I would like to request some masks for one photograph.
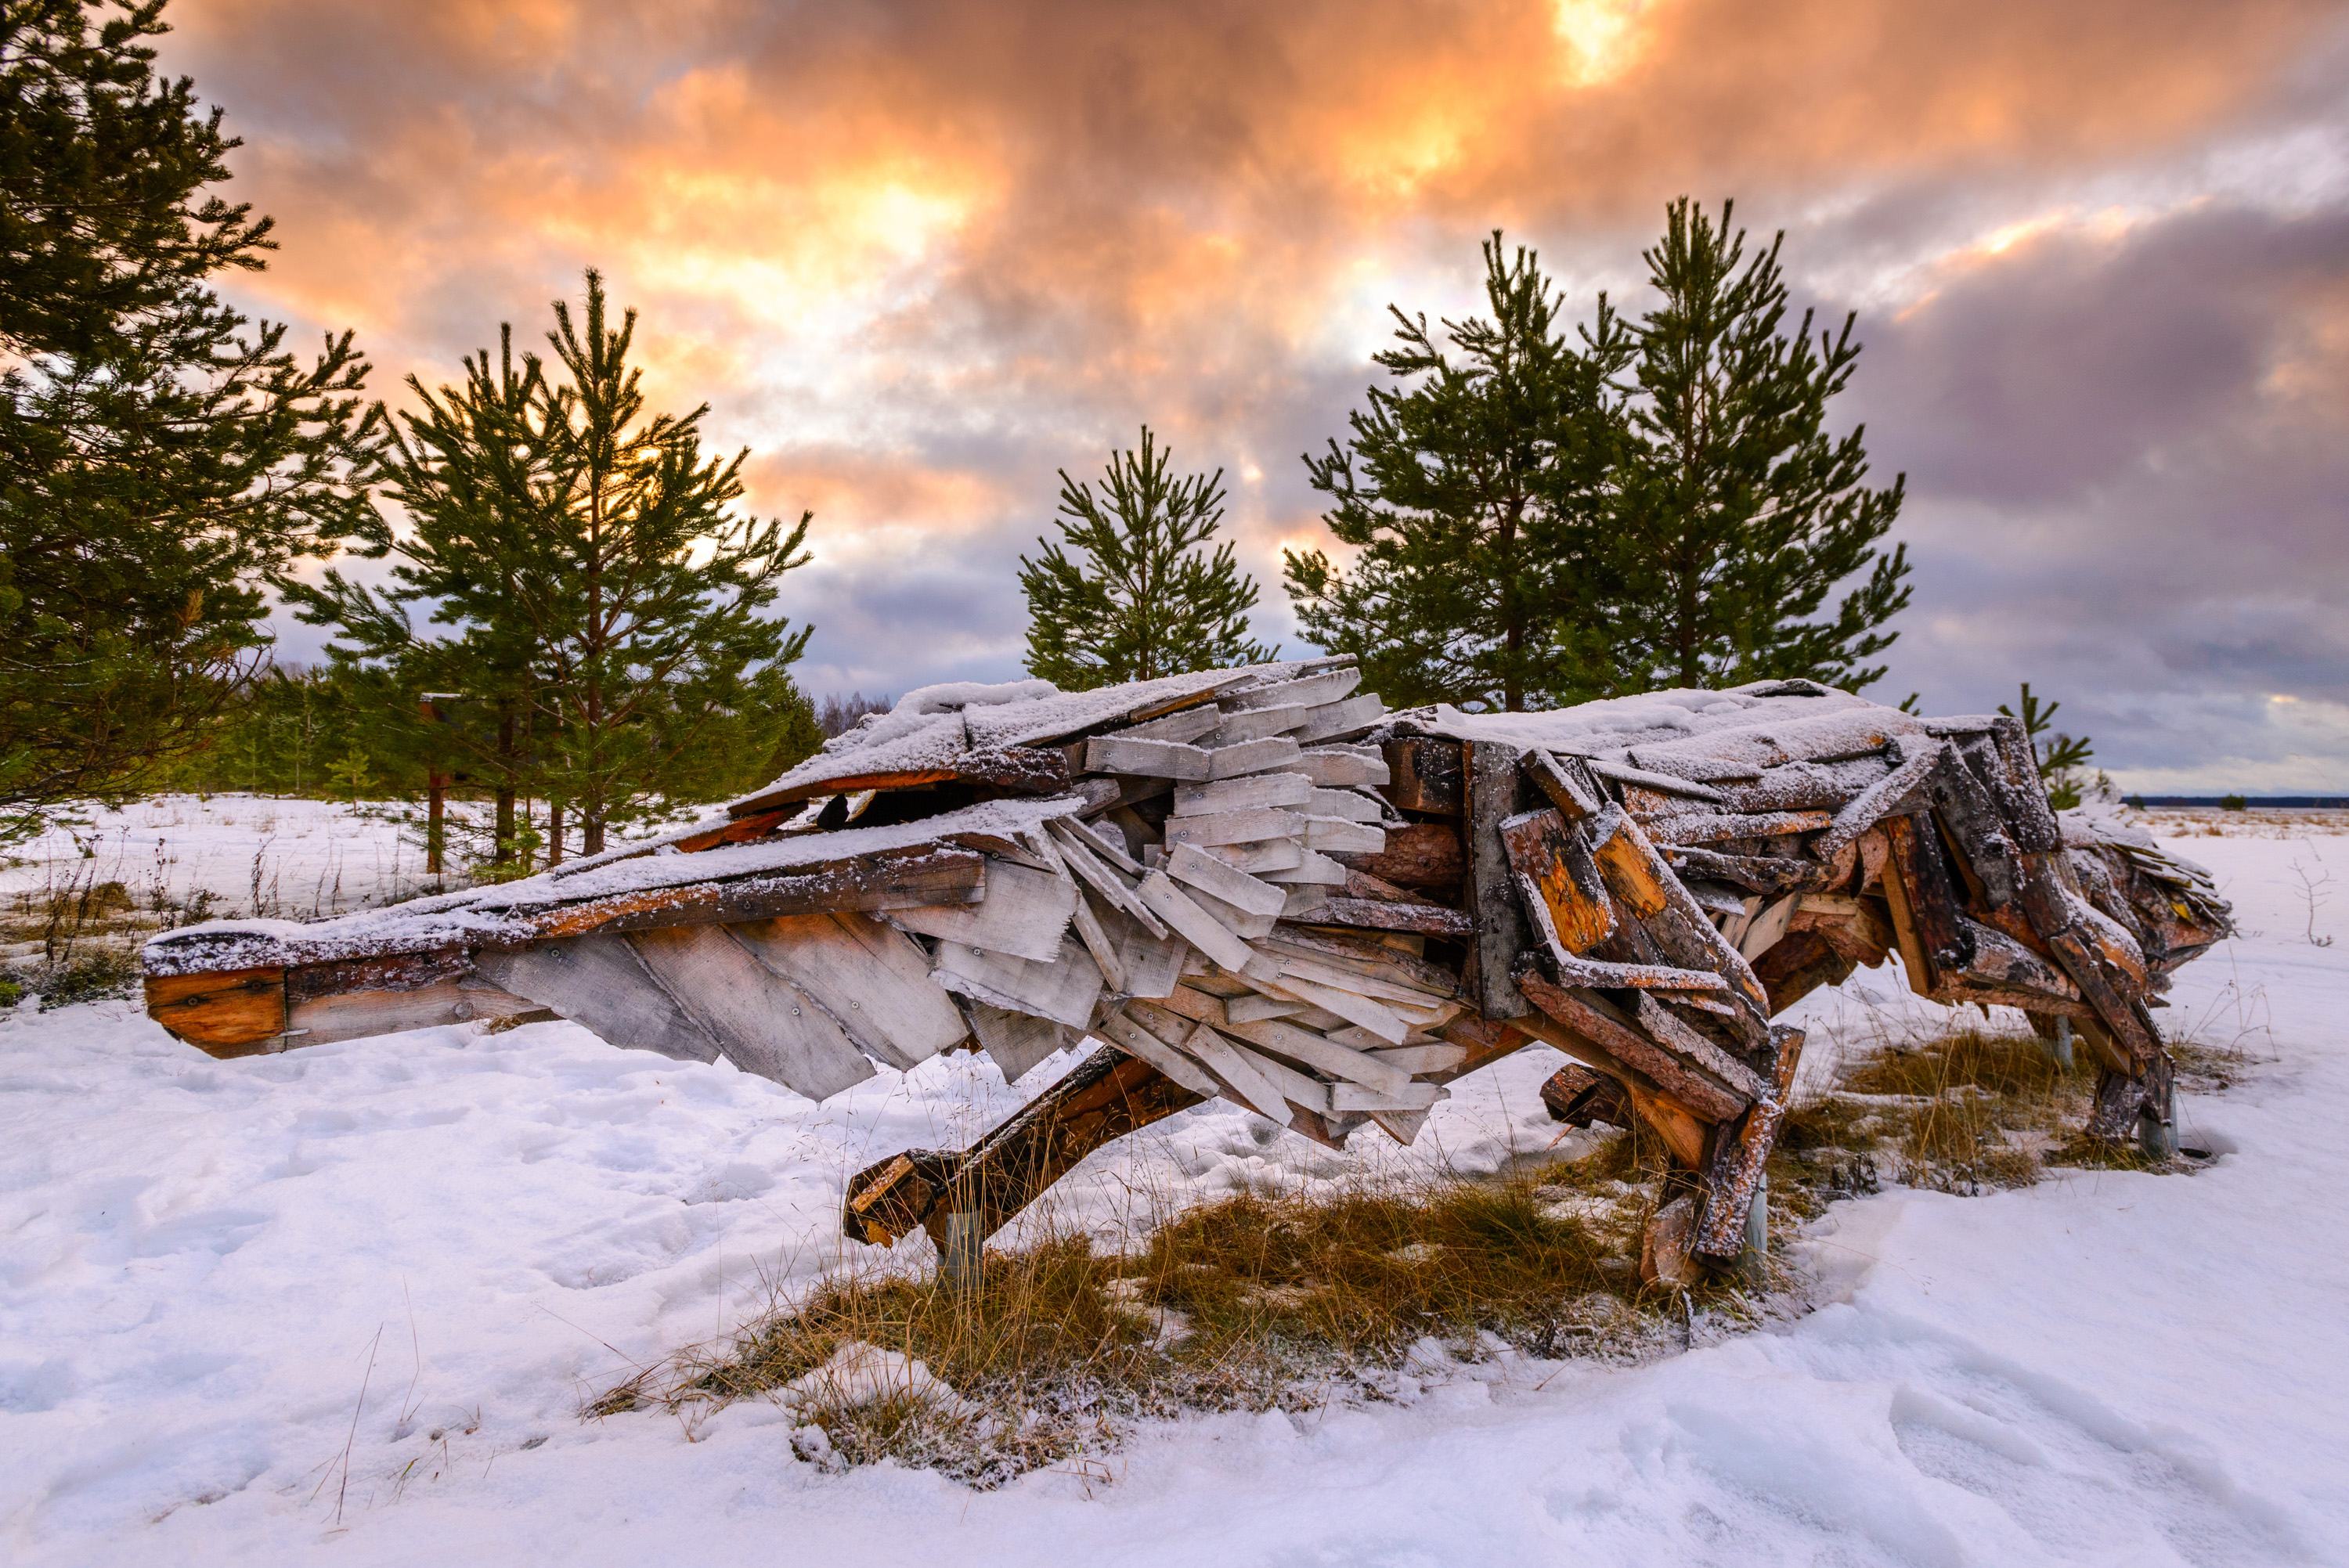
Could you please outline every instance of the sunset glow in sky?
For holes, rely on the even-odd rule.
[[[1782,227],[1798,306],[1858,311],[1866,350],[1837,427],[1865,419],[1878,475],[1906,470],[1917,596],[1876,697],[1968,713],[2009,701],[2020,678],[2056,698],[2124,786],[2153,791],[2349,794],[2349,21],[2338,5],[2077,0],[1532,0],[1528,3],[776,4],[429,0],[366,7],[274,0],[178,0],[164,53],[244,138],[230,194],[277,217],[283,251],[236,298],[306,330],[354,326],[388,397],[409,371],[441,382],[506,319],[533,338],[592,263],[644,317],[637,341],[657,400],[709,404],[718,444],[750,447],[756,511],[814,514],[815,562],[789,580],[783,608],[818,629],[800,679],[814,694],[1018,676],[1025,626],[1014,559],[1049,528],[1061,467],[1085,477],[1147,420],[1187,467],[1224,469],[1239,554],[1264,591],[1257,634],[1299,648],[1278,580],[1279,546],[1326,539],[1299,454],[1340,433],[1372,376],[1390,301],[1436,316],[1477,308],[1478,239],[1495,227],[1539,250],[1579,313],[1604,289],[1634,315],[1643,304],[1639,258],[1672,197],[1730,198],[1758,236]],[[287,623],[280,655],[316,657],[318,634]]]

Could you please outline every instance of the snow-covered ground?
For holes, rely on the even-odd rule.
[[[2247,933],[2184,973],[2169,1021],[2251,1058],[2228,1094],[2185,1102],[2188,1140],[2222,1152],[2193,1176],[2061,1173],[2033,1190],[1968,1200],[1902,1190],[1836,1207],[1802,1245],[1822,1305],[1805,1318],[1632,1368],[1498,1360],[1433,1374],[1415,1405],[1187,1420],[1147,1429],[1104,1463],[1038,1472],[985,1495],[888,1466],[836,1476],[793,1459],[780,1409],[737,1405],[692,1429],[657,1412],[580,1421],[581,1401],[679,1346],[720,1336],[785,1287],[843,1258],[835,1219],[843,1176],[896,1147],[957,1144],[1023,1097],[968,1057],[877,1078],[821,1108],[739,1072],[616,1051],[560,1023],[484,1036],[452,1027],[223,1064],[172,1042],[126,1002],[0,1016],[0,1549],[12,1563],[279,1562],[326,1548],[350,1563],[2349,1563],[2349,948],[2313,945],[2305,888],[2349,850],[2315,821],[2302,840],[2196,837],[2172,846],[2214,868]],[[284,903],[339,866],[348,904],[408,875],[386,826],[326,806],[222,799],[160,804],[120,841],[241,907],[256,855],[276,858]],[[1242,1184],[1333,1180],[1394,1155],[1373,1131],[1340,1158],[1227,1107],[1206,1107],[1094,1158],[1056,1193],[1066,1215],[1108,1226]],[[1557,1058],[1529,1051],[1459,1087],[1413,1154],[1486,1170],[1555,1136],[1535,1090]],[[1805,1007],[1815,1047],[1923,1021],[1888,968]]]

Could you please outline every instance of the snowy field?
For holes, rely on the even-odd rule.
[[[715,1338],[845,1255],[836,1219],[843,1177],[898,1147],[958,1144],[1024,1098],[968,1056],[878,1078],[820,1108],[758,1078],[612,1048],[562,1023],[484,1037],[460,1026],[220,1063],[171,1041],[127,1002],[0,1014],[0,1551],[11,1563],[2349,1563],[2349,948],[2312,944],[2335,930],[2324,864],[2349,879],[2349,841],[2324,818],[2294,837],[2195,834],[2164,843],[2212,867],[2246,934],[2184,971],[2168,1024],[2249,1058],[2228,1094],[2183,1101],[2186,1139],[2220,1155],[2191,1176],[2060,1172],[2034,1189],[1970,1200],[1905,1190],[1837,1205],[1800,1243],[1817,1309],[1764,1333],[1698,1336],[1690,1352],[1630,1368],[1502,1359],[1425,1369],[1417,1402],[1147,1427],[1106,1462],[1037,1472],[994,1494],[885,1466],[836,1476],[793,1459],[780,1409],[747,1403],[690,1428],[659,1412],[582,1422],[582,1401],[678,1347]],[[222,798],[142,805],[84,833],[134,890],[151,872],[241,912],[256,882],[291,913],[407,892],[417,869],[387,824],[330,806]],[[1055,1193],[1063,1215],[1109,1228],[1244,1185],[1336,1180],[1397,1155],[1372,1130],[1340,1157],[1224,1105],[1193,1110],[1091,1160]],[[1481,1171],[1537,1152],[1556,1135],[1535,1094],[1558,1057],[1532,1049],[1458,1087],[1412,1154]],[[1834,1045],[1933,1024],[1884,968],[1802,1008],[1821,1071]],[[63,876],[55,841],[0,882],[4,892]]]

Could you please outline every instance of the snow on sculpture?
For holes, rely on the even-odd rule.
[[[159,935],[144,949],[148,1011],[179,1037],[226,1057],[492,1016],[560,1015],[617,1045],[740,1066],[817,1099],[955,1047],[984,1048],[1011,1080],[1088,1036],[1108,1042],[969,1150],[902,1151],[851,1181],[843,1223],[852,1238],[886,1243],[918,1228],[965,1253],[1094,1148],[1184,1108],[1222,1096],[1332,1147],[1369,1123],[1408,1144],[1449,1082],[1536,1041],[1576,1058],[1544,1094],[1561,1117],[1588,1119],[1596,1096],[1657,1131],[1694,1191],[1668,1220],[1690,1265],[1733,1262],[1792,1087],[1803,1034],[1770,1021],[1805,994],[1896,954],[1913,990],[1936,1001],[2018,1006],[2044,1035],[2068,1028],[2103,1066],[2090,1131],[2173,1147],[2171,1070],[2153,1014],[2173,970],[2231,930],[2208,876],[2107,813],[2051,812],[2020,724],[2005,717],[1925,719],[1804,680],[1650,694],[1538,714],[1387,713],[1342,657],[1209,671],[1069,695],[1039,682],[921,689],[709,823],[523,880],[316,923],[225,920]]]

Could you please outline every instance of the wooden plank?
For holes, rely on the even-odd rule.
[[[1510,976],[1520,956],[1535,941],[1517,892],[1517,873],[1508,862],[1508,845],[1501,841],[1501,825],[1517,814],[1517,766],[1525,753],[1497,742],[1470,742],[1464,764],[1468,774],[1468,811],[1461,836],[1468,861],[1468,885],[1464,901],[1475,925],[1475,1006],[1488,1018],[1514,1018],[1527,1006]],[[1361,868],[1395,883],[1403,880],[1367,864]]]
[[[1889,901],[1894,882],[1899,882],[1900,904],[1896,907],[1896,923],[1904,910],[1935,984],[1943,973],[1963,970],[1971,959],[1971,946],[1955,880],[1929,817],[1902,815],[1881,822],[1890,850],[1884,879]]]
[[[1232,1020],[1223,1026],[1225,1031],[1264,1051],[1288,1057],[1310,1069],[1389,1094],[1401,1094],[1411,1082],[1411,1072],[1394,1062],[1384,1060],[1293,1024],[1275,1019]]]
[[[1414,823],[1387,830],[1383,846],[1378,852],[1350,857],[1348,865],[1397,886],[1433,893],[1447,902],[1462,889],[1467,876],[1467,859],[1460,832],[1447,823]]]
[[[729,928],[756,959],[805,992],[839,1022],[850,1039],[864,1055],[905,1070],[964,1041],[970,1030],[947,995],[929,979],[930,958],[912,938],[885,923],[854,912],[779,919]]]
[[[1592,774],[1617,783],[1634,786],[1665,795],[1717,805],[1724,802],[1725,798],[1721,791],[1704,784],[1612,761],[1593,758],[1583,761]]]
[[[1195,746],[1169,741],[1106,736],[1094,738],[1085,742],[1085,767],[1092,772],[1142,775],[1175,779],[1203,779],[1209,777],[1209,753]]]
[[[1540,1011],[1572,1032],[1598,1045],[1612,1059],[1632,1068],[1704,1120],[1726,1120],[1742,1112],[1748,1101],[1729,1087],[1714,1083],[1619,1017],[1599,998],[1551,985],[1537,975],[1528,975],[1521,982],[1526,995]]]
[[[1767,1087],[1754,1072],[1644,991],[1638,995],[1637,1022],[1649,1037],[1695,1068],[1711,1075],[1749,1099],[1758,1099],[1767,1094]]]
[[[1330,889],[1323,885],[1306,883],[1288,886],[1285,890],[1283,909],[1280,919],[1292,922],[1318,918],[1319,913],[1330,902]]]
[[[1310,744],[1360,733],[1379,723],[1387,713],[1378,696],[1362,694],[1319,708],[1291,733],[1299,744]]]
[[[1213,733],[1224,720],[1224,710],[1215,703],[1205,703],[1159,717],[1108,732],[1106,738],[1147,739],[1171,743],[1188,743]]]
[[[143,982],[147,1014],[176,1037],[222,1059],[273,1051],[288,1026],[284,967],[269,966],[178,975],[147,975]]]
[[[1458,975],[1447,965],[1432,961],[1407,945],[1365,934],[1305,931],[1292,928],[1280,931],[1259,945],[1262,951],[1274,955],[1291,954],[1314,957],[1358,974],[1376,975],[1413,986],[1431,998],[1453,999],[1462,995]]]
[[[1207,754],[1209,760],[1206,774],[1181,776],[1222,779],[1264,771],[1292,770],[1303,755],[1298,741],[1288,737],[1272,737],[1224,748]]]
[[[1466,1047],[1446,1043],[1373,1047],[1365,1054],[1413,1075],[1448,1071],[1458,1067],[1466,1059],[1468,1053]]]
[[[1078,937],[1064,934],[1059,953],[1051,961],[1026,959],[948,940],[940,942],[934,974],[937,984],[981,1002],[1051,1019],[1081,1029],[1089,1026],[1094,1006],[1103,988],[1103,976]]]
[[[475,1019],[520,1016],[542,1010],[539,1004],[490,985],[445,979],[426,986],[392,990],[362,990],[316,995],[290,1005],[287,1015],[288,1043],[303,1047],[466,1023]]]
[[[1329,788],[1355,787],[1388,787],[1392,776],[1389,765],[1381,759],[1335,747],[1304,751],[1296,769],[1316,786]]]
[[[1164,923],[1220,965],[1237,973],[1254,955],[1247,946],[1180,891],[1162,869],[1147,873],[1136,890],[1137,896]]]
[[[1080,895],[1071,923],[1072,928],[1100,970],[1106,986],[1113,993],[1128,994],[1128,978],[1115,942],[1096,914],[1089,900]]]
[[[770,1078],[819,1102],[874,1075],[874,1068],[835,1019],[807,995],[763,965],[745,944],[724,927],[693,926],[642,932],[626,939],[661,985],[717,1043],[721,1053],[739,1068]]]
[[[1303,917],[1315,923],[1365,929],[1408,932],[1458,940],[1473,935],[1473,923],[1466,914],[1439,905],[1330,897]]]
[[[802,802],[736,816],[726,824],[673,841],[678,852],[698,852],[730,843],[748,841],[761,837],[780,825],[799,816],[805,807]]]
[[[1759,1039],[1769,998],[1746,960],[1713,926],[1632,818],[1611,805],[1588,829],[1602,877],[1616,898],[1637,912],[1662,905],[1661,912],[1639,914],[1647,927],[1666,941],[1673,957],[1685,966],[1708,966],[1721,975],[1733,993],[1744,997],[1760,1016],[1747,1021]]]
[[[1411,1082],[1402,1090],[1390,1093],[1349,1083],[1331,1085],[1329,1093],[1333,1112],[1357,1111],[1425,1110],[1447,1097],[1447,1091],[1433,1084]]]
[[[1257,1051],[1228,1036],[1220,1036],[1221,1043],[1271,1085],[1288,1107],[1311,1113],[1324,1119],[1333,1114],[1331,1086],[1271,1056]],[[1283,1118],[1293,1125],[1293,1115]]]
[[[1345,666],[1309,676],[1274,683],[1229,695],[1221,700],[1227,711],[1238,712],[1286,706],[1319,706],[1340,701],[1356,689],[1361,678],[1358,667]]]
[[[1237,908],[1257,914],[1278,917],[1285,906],[1286,895],[1281,888],[1255,878],[1187,843],[1173,846],[1164,869],[1171,878],[1207,892]]]
[[[504,992],[525,997],[585,1027],[616,1047],[649,1050],[675,1059],[711,1063],[720,1055],[718,1042],[677,1001],[649,970],[626,937],[616,934],[596,934],[539,943],[520,951],[483,951],[473,955],[477,973]]]
[[[1305,819],[1304,840],[1307,848],[1324,854],[1377,854],[1385,847],[1385,832],[1377,826],[1334,817],[1309,815]]]
[[[1424,1009],[1449,999],[1412,983],[1409,975],[1399,968],[1392,971],[1366,972],[1361,965],[1346,964],[1314,954],[1302,953],[1267,943],[1258,949],[1275,957],[1284,979],[1297,978],[1368,996]]]
[[[1221,1085],[1200,1065],[1174,1046],[1169,1044],[1121,1011],[1105,1016],[1099,1025],[1100,1033],[1121,1049],[1146,1062],[1203,1098],[1211,1099],[1222,1095]]]
[[[1280,915],[1275,913],[1257,913],[1237,907],[1197,887],[1185,888],[1185,894],[1226,929],[1245,941],[1270,934]]]
[[[1734,856],[1690,847],[1664,844],[1658,847],[1669,862],[1684,875],[1725,881],[1758,893],[1771,894],[1819,886],[1827,868],[1816,863],[1789,858]]]
[[[449,946],[431,950],[310,964],[286,969],[285,978],[286,999],[290,1008],[314,999],[362,991],[398,992],[459,981],[473,975],[473,966],[462,948]]]
[[[1150,927],[1123,912],[1102,912],[1102,923],[1116,945],[1126,995],[1143,997],[1164,997],[1178,983],[1184,963],[1193,951],[1186,942],[1153,920]]]
[[[877,911],[978,903],[986,892],[986,860],[969,849],[931,844],[905,851],[854,858],[799,872],[657,888],[516,913],[509,923],[534,938],[569,937],[599,932],[618,933],[688,924],[716,924],[834,910]]]
[[[1205,853],[1240,872],[1254,874],[1297,869],[1304,863],[1306,851],[1295,838],[1281,838],[1237,844],[1198,846]]]
[[[1506,818],[1498,830],[1514,868],[1529,887],[1528,910],[1537,903],[1547,913],[1552,935],[1567,954],[1579,956],[1590,952],[1614,932],[1618,923],[1613,904],[1596,866],[1560,811],[1554,808]]]
[[[1309,704],[1291,704],[1228,713],[1214,732],[1214,746],[1220,748],[1281,734],[1303,725],[1311,708]]]
[[[1143,868],[1130,857],[1122,833],[1104,833],[1092,824],[1071,816],[1051,819],[1047,825],[1061,840],[1064,848],[1071,844],[1081,847],[1108,864],[1128,874],[1139,876]]]
[[[1392,802],[1402,810],[1457,817],[1464,810],[1465,796],[1462,742],[1436,738],[1411,737],[1390,740],[1383,748],[1385,763],[1392,780],[1386,792]]]
[[[1061,859],[1077,878],[1112,906],[1136,920],[1155,935],[1164,938],[1165,930],[1134,895],[1132,887],[1094,856],[1086,844],[1072,838],[1061,840]]]
[[[1808,833],[1830,828],[1833,819],[1824,810],[1754,813],[1691,813],[1658,818],[1648,825],[1657,841],[1683,845],[1696,845],[1734,839],[1756,839]]]
[[[1336,818],[1358,822],[1377,824],[1384,821],[1389,814],[1379,801],[1365,794],[1352,790],[1314,788],[1304,806],[1309,817]]]
[[[1582,758],[1569,756],[1562,758],[1539,749],[1527,753],[1521,765],[1526,777],[1545,795],[1568,822],[1578,822],[1598,813],[1607,801]]]
[[[1185,1053],[1200,1062],[1223,1083],[1226,1096],[1282,1126],[1290,1119],[1287,1099],[1268,1075],[1259,1070],[1260,1058],[1222,1037],[1207,1024],[1195,1025],[1183,1043]]]
[[[944,905],[893,911],[892,919],[904,927],[920,934],[1017,957],[1050,961],[1058,954],[1079,893],[1071,878],[1026,867],[1000,858],[991,858],[987,870],[985,900],[974,905]]]
[[[1766,1161],[1791,1103],[1793,1084],[1805,1038],[1803,1030],[1782,1026],[1772,1030],[1777,1048],[1773,1084],[1739,1121],[1716,1140],[1705,1172],[1703,1205],[1691,1246],[1699,1255],[1726,1261],[1741,1254],[1748,1213],[1760,1191]]]
[[[1837,810],[1827,831],[1813,843],[1813,853],[1822,861],[1829,859],[1895,810],[1924,784],[1928,777],[1949,754],[1942,742],[1919,738],[1894,740],[1904,755],[1903,760],[1881,779],[1873,784]]]
[[[1336,1015],[1392,1044],[1402,1044],[1412,1032],[1412,1026],[1381,1003],[1350,988],[1343,989],[1288,973],[1285,969],[1278,982],[1260,982]]]
[[[1299,772],[1258,773],[1211,782],[1179,784],[1174,787],[1170,817],[1198,817],[1268,808],[1303,807],[1316,793],[1310,780]]]
[[[1170,848],[1177,844],[1206,846],[1241,843],[1303,835],[1308,820],[1297,812],[1278,809],[1254,809],[1208,815],[1168,818],[1164,826],[1164,843]]]
[[[999,1007],[976,1000],[967,1000],[969,1016],[969,1029],[1009,1082],[1015,1082],[1065,1047],[1069,1032],[1056,1023],[1021,1012]],[[930,988],[944,998],[947,993],[934,985]]]
[[[1777,944],[1786,934],[1796,913],[1801,906],[1803,895],[1786,894],[1770,903],[1751,922],[1737,944],[1741,954],[1751,963]]]
[[[1348,868],[1334,859],[1310,849],[1302,849],[1299,864],[1286,869],[1268,869],[1259,873],[1265,881],[1282,885],[1297,885],[1343,886],[1346,880]]]
[[[1234,1026],[1289,1016],[1307,1011],[1310,1005],[1292,998],[1277,998],[1256,994],[1230,998],[1222,1005],[1225,1018]]]
[[[1531,1008],[1526,1015],[1510,1022],[1510,1029],[1550,1046],[1616,1079],[1625,1089],[1644,1121],[1661,1134],[1684,1166],[1701,1169],[1710,1120],[1661,1088],[1652,1078],[1577,1028]]]
[[[886,1158],[852,1178],[843,1209],[843,1231],[854,1240],[885,1243],[923,1226],[942,1233],[947,1212],[977,1212],[989,1233],[1028,1203],[1092,1150],[1200,1101],[1204,1097],[1119,1048],[1111,1046],[1095,1052],[960,1156],[919,1150]]]

